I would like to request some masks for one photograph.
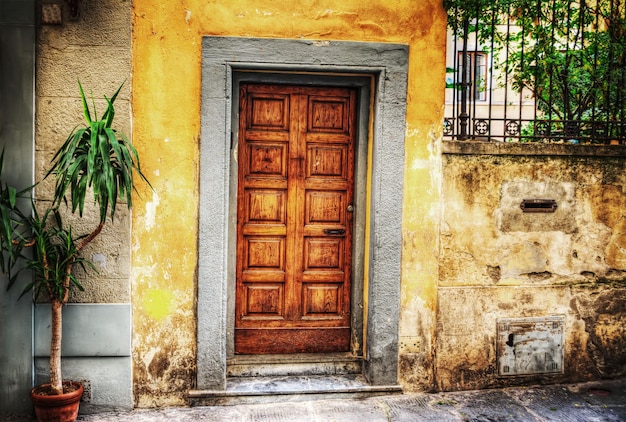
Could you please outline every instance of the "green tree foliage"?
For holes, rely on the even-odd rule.
[[[574,124],[578,132],[592,131],[607,136],[626,136],[624,125],[626,118],[626,0],[443,0],[448,14],[448,26],[460,38],[475,36],[480,44],[494,48],[494,66],[501,76],[500,83],[520,92],[526,90],[533,94],[536,104],[538,118],[561,121],[563,125]]]

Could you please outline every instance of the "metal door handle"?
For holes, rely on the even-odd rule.
[[[341,235],[345,234],[345,229],[324,229],[324,233],[330,235]]]

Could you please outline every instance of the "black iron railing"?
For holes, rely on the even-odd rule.
[[[446,106],[444,125],[444,139],[500,141],[509,142],[554,142],[610,144],[626,142],[626,0],[446,0],[449,32],[447,59]]]

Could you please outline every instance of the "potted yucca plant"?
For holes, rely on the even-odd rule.
[[[4,253],[1,269],[9,274],[9,288],[14,287],[17,274],[21,271],[31,271],[34,279],[23,288],[20,297],[32,292],[34,299],[43,298],[51,302],[50,383],[33,388],[31,394],[39,420],[76,420],[82,387],[79,383],[63,382],[61,370],[62,310],[72,289],[84,290],[74,273],[76,267],[96,269],[93,265],[81,255],[81,251],[101,232],[108,219],[113,220],[118,199],[122,200],[127,208],[132,209],[132,192],[135,188],[135,173],[149,185],[141,171],[138,153],[126,136],[113,128],[114,102],[123,85],[119,87],[111,98],[105,97],[107,107],[101,117],[97,119],[95,102],[93,106],[93,118],[82,87],[79,82],[85,125],[75,127],[53,157],[51,166],[45,177],[54,177],[54,195],[44,209],[33,195],[33,187],[20,191],[1,181],[3,152],[0,158],[0,245]],[[99,222],[90,233],[75,234],[71,226],[64,225],[60,208],[66,205],[82,218],[87,197],[93,198],[99,209]],[[19,207],[20,198],[27,198],[31,203],[33,209],[26,212]],[[54,406],[50,403],[60,401],[63,415],[49,415]]]

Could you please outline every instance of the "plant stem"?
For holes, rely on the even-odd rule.
[[[58,395],[63,393],[61,366],[61,353],[62,331],[62,310],[63,304],[59,298],[52,298],[51,307],[51,337],[50,360],[50,382],[52,394]]]
[[[65,271],[65,276],[63,282],[62,297],[51,296],[51,337],[50,360],[50,381],[52,394],[58,395],[63,393],[61,363],[62,324],[62,308],[69,298],[70,277],[73,265],[75,261],[76,255],[74,255],[67,264]],[[105,223],[101,221],[97,228],[81,242],[77,248],[76,254],[100,233]],[[45,266],[48,271],[47,261]],[[44,255],[44,262],[46,260]]]
[[[78,253],[81,250],[89,243],[100,233],[103,228],[105,224],[105,222],[104,221],[100,221],[99,225],[86,237],[82,240],[82,242],[78,245],[77,249]]]

